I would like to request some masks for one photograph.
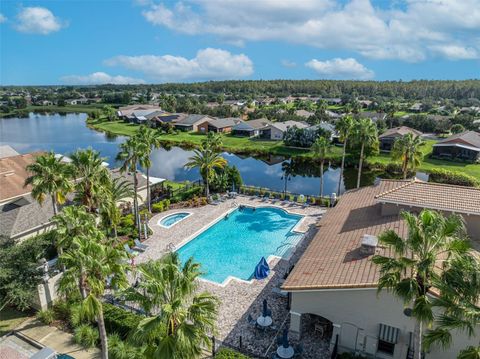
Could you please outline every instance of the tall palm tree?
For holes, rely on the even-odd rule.
[[[142,321],[132,337],[136,343],[146,344],[146,357],[157,358],[185,359],[196,358],[201,355],[203,345],[208,347],[212,344],[208,335],[214,333],[218,302],[217,298],[206,292],[195,294],[197,287],[197,279],[201,274],[199,264],[190,259],[182,266],[178,254],[171,253],[159,260],[140,264],[137,268],[142,279],[138,288],[127,291],[126,298],[137,302],[150,316]]]
[[[440,292],[440,296],[433,298],[432,305],[436,308],[435,323],[434,329],[428,330],[424,337],[424,344],[427,351],[431,346],[440,344],[442,348],[446,348],[450,346],[452,341],[452,332],[456,330],[466,332],[469,337],[478,337],[476,332],[480,323],[480,279],[480,262],[479,258],[473,255],[462,255],[462,258],[456,258],[451,261],[451,266],[444,271],[440,282],[435,285]],[[477,347],[469,347],[464,349],[461,353],[458,358],[479,358],[480,350],[480,342]]]
[[[59,291],[71,294],[76,283],[78,283],[77,294],[79,289],[82,296],[81,309],[83,316],[91,320],[96,320],[99,331],[101,343],[101,355],[102,359],[108,359],[108,342],[103,313],[103,304],[102,300],[105,290],[105,284],[108,278],[112,286],[116,288],[122,289],[126,287],[128,283],[126,276],[126,272],[127,268],[125,264],[126,255],[125,251],[117,248],[106,240],[100,231],[94,236],[88,236],[86,235],[78,237],[73,240],[72,247],[61,256],[60,260],[67,268],[59,283]]]
[[[220,134],[210,131],[209,133],[208,131],[206,138],[202,141],[202,145],[205,147],[217,152],[219,152],[221,148],[222,144],[222,139],[220,135]]]
[[[69,249],[74,239],[84,235],[92,235],[95,233],[96,229],[95,217],[86,211],[85,207],[81,206],[68,206],[60,213],[52,218],[55,225],[54,235],[59,255],[63,255],[63,249]]]
[[[340,195],[341,185],[342,182],[345,163],[345,159],[347,146],[347,143],[354,130],[355,124],[353,117],[349,115],[340,118],[337,122],[335,127],[339,135],[340,139],[343,143],[343,148],[341,166],[337,194]]]
[[[155,131],[145,126],[141,126],[137,131],[135,135],[139,141],[141,141],[145,144],[144,151],[140,157],[139,161],[141,166],[146,169],[147,183],[147,207],[150,213],[151,211],[151,204],[150,181],[150,169],[152,164],[151,161],[151,156],[152,150],[160,147],[161,143],[160,138]]]
[[[216,168],[223,169],[227,165],[227,161],[218,153],[212,149],[202,145],[200,149],[194,150],[194,154],[184,166],[189,169],[198,168],[205,184],[205,189],[206,197],[209,198],[209,183],[213,176]]]
[[[320,162],[320,197],[323,197],[323,189],[324,185],[323,181],[324,163],[326,158],[332,147],[330,140],[322,136],[316,140],[312,146],[312,150],[315,158]]]
[[[32,189],[31,195],[41,205],[44,203],[46,196],[50,196],[52,203],[54,216],[58,214],[58,204],[65,203],[67,194],[73,191],[72,172],[68,164],[63,162],[61,157],[56,157],[52,151],[46,154],[38,156],[33,163],[27,165],[26,170],[32,174],[25,180],[24,186],[31,185]]]
[[[138,190],[137,167],[140,160],[146,151],[145,148],[146,144],[138,139],[138,137],[130,137],[129,139],[120,145],[120,150],[117,156],[117,160],[123,161],[120,170],[122,173],[127,172],[132,173],[133,178],[134,190],[134,199],[133,197],[135,220],[139,233],[141,233],[138,206]]]
[[[423,326],[432,324],[434,317],[432,301],[428,291],[441,281],[442,274],[451,267],[452,261],[469,253],[469,243],[466,237],[465,227],[461,216],[453,215],[446,217],[436,211],[424,210],[417,216],[408,212],[402,212],[402,216],[406,223],[408,230],[407,238],[402,238],[393,230],[387,230],[379,236],[380,243],[387,247],[393,255],[389,256],[375,255],[371,260],[380,267],[380,277],[378,285],[378,291],[385,289],[392,292],[403,300],[406,305],[412,305],[412,315],[416,321],[414,333],[414,359],[421,359],[422,349]]]
[[[129,199],[135,196],[133,185],[128,181],[121,178],[111,178],[105,188],[105,197],[100,206],[100,214],[104,227],[112,229],[114,237],[117,238],[117,227],[121,219],[121,212],[118,205],[125,202]]]
[[[360,148],[360,155],[358,168],[357,187],[358,189],[360,186],[361,176],[365,153],[365,149],[374,146],[378,141],[378,137],[377,128],[373,121],[368,118],[360,119],[355,125],[353,136],[354,141]]]
[[[88,211],[93,212],[98,208],[99,208],[105,187],[109,180],[110,175],[108,170],[104,164],[104,158],[101,157],[99,152],[90,148],[75,151],[70,157],[72,161],[71,163],[76,181],[76,194],[75,198],[78,203],[80,203],[86,207]]]
[[[403,178],[406,179],[409,169],[414,170],[418,166],[419,166],[423,158],[423,154],[421,150],[421,147],[424,143],[420,136],[415,136],[411,133],[407,134],[395,140],[391,155],[394,160],[401,160],[402,166]]]

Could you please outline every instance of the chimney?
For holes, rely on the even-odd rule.
[[[362,238],[361,244],[361,248],[360,249],[362,254],[367,255],[371,255],[375,254],[375,251],[378,244],[378,239],[377,237],[372,235],[364,234]]]

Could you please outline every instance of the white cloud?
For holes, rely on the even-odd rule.
[[[7,21],[7,19],[4,15],[0,13],[0,23],[3,23]]]
[[[89,85],[112,84],[142,84],[146,82],[141,79],[128,77],[119,75],[117,76],[112,76],[104,72],[97,72],[87,75],[70,75],[62,77],[61,80],[65,83],[75,85]]]
[[[317,73],[327,78],[344,79],[356,79],[363,80],[372,79],[374,76],[374,72],[358,62],[353,58],[348,58],[344,59],[338,58],[324,61],[313,59],[304,65],[312,69]]]
[[[479,57],[479,51],[472,47],[467,47],[455,45],[442,45],[440,46],[432,46],[431,49],[441,55],[447,58],[452,60],[467,59],[475,59]]]
[[[381,59],[398,59],[411,62],[421,61],[431,56],[442,56],[448,58],[470,59],[479,57],[480,47],[478,36],[480,29],[480,0],[403,0],[385,5],[381,8],[373,6],[370,0],[349,0],[345,1],[325,0],[273,0],[251,1],[225,0],[182,0],[170,6],[155,3],[148,5],[142,13],[146,20],[157,26],[163,26],[176,31],[192,35],[201,34],[212,34],[229,43],[241,45],[246,41],[259,41],[272,40],[303,44],[328,49],[353,51],[370,58]],[[453,46],[471,50],[463,51],[448,49]]]
[[[110,66],[121,66],[130,70],[139,71],[152,78],[163,81],[194,80],[232,79],[245,77],[253,74],[253,63],[245,54],[234,55],[227,51],[219,49],[207,48],[198,51],[194,58],[188,59],[184,57],[169,55],[158,56],[154,55],[126,56],[117,56],[104,62]]]
[[[46,35],[50,33],[55,32],[59,30],[66,25],[59,18],[55,17],[53,13],[49,9],[42,7],[26,7],[21,9],[16,18],[17,22],[15,27],[18,31],[26,33],[30,33]]]
[[[297,66],[297,64],[295,62],[288,60],[285,59],[281,61],[282,66],[288,68],[292,68]]]

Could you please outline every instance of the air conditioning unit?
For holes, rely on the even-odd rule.
[[[364,234],[362,238],[361,245],[361,250],[362,254],[369,255],[374,255],[378,244],[378,239],[375,235]]]

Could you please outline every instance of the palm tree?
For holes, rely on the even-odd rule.
[[[411,132],[405,135],[396,139],[392,151],[392,158],[395,160],[401,160],[402,166],[403,178],[406,180],[409,168],[413,170],[420,165],[423,155],[421,147],[424,143],[420,136],[414,136]]]
[[[105,193],[106,195],[100,206],[100,214],[105,228],[112,228],[114,237],[117,238],[117,227],[121,219],[121,212],[118,205],[125,202],[129,199],[135,197],[133,186],[129,181],[119,178],[115,178],[109,180],[109,181],[105,188]]]
[[[205,189],[206,197],[209,198],[209,183],[211,179],[215,172],[215,168],[222,169],[227,165],[227,161],[218,153],[212,149],[202,145],[200,148],[194,151],[194,154],[184,166],[189,169],[198,168],[205,184]]]
[[[95,233],[96,229],[95,217],[86,211],[85,207],[81,206],[66,206],[61,213],[52,218],[55,228],[54,233],[59,255],[63,254],[63,248],[69,249],[73,240],[83,235],[92,235]]]
[[[127,267],[125,264],[126,254],[124,250],[117,249],[113,244],[106,241],[102,232],[98,231],[94,236],[83,235],[73,239],[71,248],[60,257],[60,262],[66,266],[66,270],[59,283],[59,290],[64,293],[71,294],[80,291],[82,296],[81,309],[82,315],[88,319],[92,320],[96,320],[100,334],[102,359],[108,359],[108,340],[104,321],[102,300],[105,290],[105,284],[108,278],[113,287],[122,289],[126,287],[128,282],[126,276]]]
[[[438,309],[435,316],[435,328],[427,331],[424,337],[424,344],[427,351],[433,345],[439,344],[444,348],[450,347],[452,340],[452,332],[456,330],[466,332],[469,337],[477,337],[475,332],[480,322],[480,274],[480,261],[476,256],[469,254],[458,258],[454,258],[451,262],[451,266],[444,271],[440,282],[435,285],[441,294],[433,299],[432,305]],[[469,347],[463,350],[458,358],[477,358],[480,351],[480,342],[478,347]]]
[[[141,233],[138,206],[138,199],[137,201],[138,192],[137,166],[140,160],[146,151],[145,149],[146,145],[145,143],[141,141],[136,137],[130,137],[129,139],[120,145],[120,151],[117,155],[117,160],[124,161],[120,169],[121,173],[128,172],[132,173],[134,186],[134,199],[133,197],[135,218],[139,233]]]
[[[140,157],[140,165],[146,170],[147,182],[147,207],[150,213],[151,211],[151,201],[150,184],[150,180],[149,171],[152,164],[151,161],[151,156],[152,150],[160,147],[161,143],[160,138],[155,131],[145,126],[141,126],[137,131],[135,135],[139,140],[145,144],[144,151]]]
[[[332,146],[329,140],[322,136],[316,140],[312,146],[312,150],[316,159],[320,162],[320,197],[323,197],[323,181],[324,163],[328,153],[330,152]]]
[[[458,215],[453,215],[446,217],[436,211],[424,210],[417,216],[408,212],[402,212],[402,216],[406,223],[408,230],[407,238],[402,238],[393,230],[388,230],[379,235],[379,240],[393,256],[375,255],[371,260],[380,267],[380,277],[378,285],[378,291],[385,289],[392,292],[403,300],[406,305],[412,305],[412,315],[416,320],[414,335],[414,359],[421,359],[423,326],[432,324],[434,317],[432,301],[429,295],[430,289],[440,282],[442,274],[450,267],[453,260],[469,253],[469,243],[466,239],[465,228],[462,218]]]
[[[31,195],[41,205],[44,203],[46,196],[50,196],[52,203],[54,216],[58,214],[58,204],[65,203],[67,194],[73,191],[72,173],[68,164],[64,163],[61,156],[57,157],[52,151],[47,154],[38,156],[33,163],[27,165],[26,170],[32,174],[25,181],[24,186],[31,185],[32,189]]]
[[[222,145],[222,140],[221,136],[217,133],[210,131],[209,133],[208,131],[206,138],[202,141],[202,145],[205,147],[217,152],[221,150],[220,149]]]
[[[365,152],[365,148],[373,147],[378,140],[378,136],[377,129],[375,125],[371,119],[366,118],[358,121],[355,125],[354,131],[353,138],[356,144],[361,147],[360,153],[357,183],[357,188],[361,187],[360,186],[361,176],[364,158]]]
[[[138,270],[142,279],[137,290],[131,289],[127,291],[126,299],[137,301],[140,305],[150,316],[142,321],[132,336],[134,342],[146,344],[145,357],[158,358],[185,359],[200,357],[203,347],[212,345],[208,335],[214,332],[218,303],[217,298],[206,292],[195,294],[197,287],[197,280],[201,273],[199,264],[190,259],[182,266],[177,253],[171,253],[159,260],[140,264]],[[152,311],[157,314],[151,315]]]
[[[335,126],[340,138],[343,143],[343,149],[341,165],[338,187],[337,193],[340,194],[341,186],[343,175],[345,163],[345,159],[348,140],[352,134],[355,126],[355,123],[352,116],[348,115],[339,119]]]
[[[77,183],[76,184],[76,194],[75,198],[78,203],[80,203],[86,207],[88,211],[93,212],[98,208],[99,208],[105,187],[109,180],[110,175],[108,170],[104,164],[104,158],[101,157],[99,152],[92,149],[91,147],[87,149],[77,150],[71,156],[71,163]]]

